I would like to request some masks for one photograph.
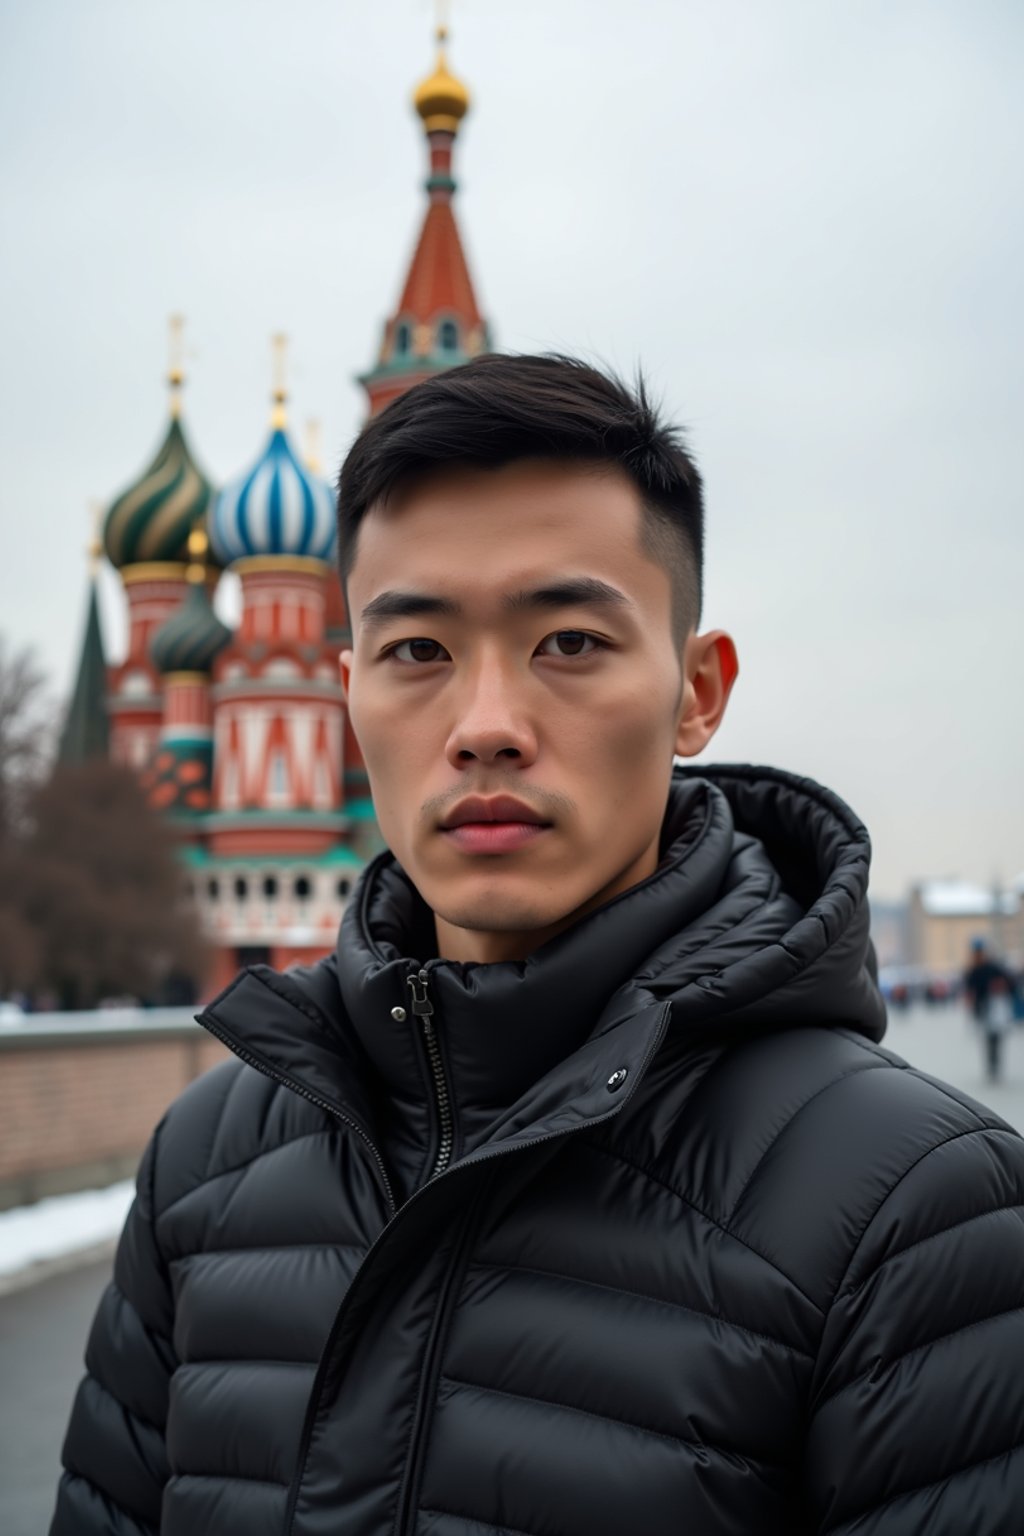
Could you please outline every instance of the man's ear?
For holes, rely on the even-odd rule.
[[[691,634],[687,640],[684,653],[684,688],[683,701],[677,732],[675,752],[678,756],[693,757],[700,753],[716,732],[722,720],[739,668],[737,653],[733,640],[725,631],[717,630],[701,635]]]
[[[349,703],[349,696],[351,672],[353,659],[353,651],[347,648],[341,650],[339,654],[339,665],[340,679],[346,705]]]

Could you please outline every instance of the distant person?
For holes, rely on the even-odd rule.
[[[993,958],[984,939],[979,937],[972,940],[970,964],[964,976],[964,988],[969,1007],[983,1037],[987,1075],[990,1081],[998,1081],[1002,1074],[1004,1041],[1012,1025],[1015,1011],[1015,988],[1013,975],[1008,968]]]
[[[100,1305],[67,1438],[53,1536],[890,1536],[1012,1536],[1024,1519],[1024,1141],[994,1113],[878,1046],[886,1023],[869,936],[869,836],[842,799],[806,778],[771,768],[674,766],[703,752],[722,721],[738,666],[728,633],[701,629],[702,481],[676,430],[637,392],[578,362],[489,355],[419,383],[363,428],[340,471],[338,536],[352,632],[340,669],[387,849],[362,874],[331,958],[302,971],[249,967],[201,1015],[236,1057],[195,1082],[165,1115],[144,1156],[111,1287]],[[812,712],[821,687],[810,630],[773,686],[787,715]],[[876,619],[869,600],[851,617],[851,655]],[[786,565],[794,530],[770,530]],[[865,459],[860,490],[869,498],[878,466]]]

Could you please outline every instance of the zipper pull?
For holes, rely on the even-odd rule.
[[[412,1009],[414,1016],[428,1019],[432,1017],[434,1013],[433,1005],[428,995],[429,975],[425,968],[421,968],[416,976],[407,977],[407,983],[412,993]],[[419,986],[420,992],[416,992]]]

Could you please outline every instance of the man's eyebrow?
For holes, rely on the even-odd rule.
[[[523,590],[506,595],[504,602],[506,607],[513,610],[536,608],[549,609],[578,606],[633,607],[631,600],[620,590],[595,577],[571,577],[558,580],[541,587]]]
[[[536,588],[519,590],[505,595],[503,605],[507,610],[552,609],[579,606],[632,607],[631,600],[620,590],[599,579],[591,577],[567,577]],[[360,624],[371,629],[393,619],[429,616],[459,617],[463,611],[462,606],[452,599],[428,593],[390,589],[379,594],[368,602],[361,612]]]
[[[458,603],[444,597],[410,591],[386,590],[369,601],[360,613],[360,623],[370,629],[391,619],[429,615],[458,616],[462,610]]]

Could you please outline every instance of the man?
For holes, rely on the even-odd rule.
[[[971,941],[969,966],[964,974],[963,981],[967,1002],[984,1038],[986,1070],[990,1082],[1001,1079],[1003,1040],[1013,1022],[1014,1006],[1014,990],[1012,974],[990,954],[986,940],[979,936]]]
[[[152,1532],[171,1536],[754,1536],[1006,1533],[1020,1528],[1024,1503],[1024,1144],[997,1116],[878,1048],[885,1023],[868,936],[868,834],[842,801],[813,783],[769,768],[673,768],[704,749],[721,721],[738,668],[729,636],[700,630],[702,482],[679,440],[638,394],[568,359],[486,357],[417,386],[363,430],[340,474],[340,543],[353,635],[341,672],[389,852],[370,864],[343,920],[336,957],[306,972],[246,971],[201,1016],[239,1059],[197,1081],[169,1111],[149,1147],[67,1436],[56,1536]]]

